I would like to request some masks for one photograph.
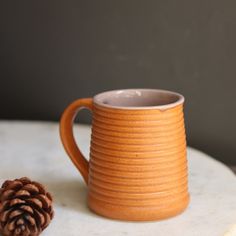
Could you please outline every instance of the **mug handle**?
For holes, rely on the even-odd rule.
[[[73,134],[73,126],[74,120],[79,111],[83,109],[88,109],[92,111],[93,107],[93,105],[92,98],[85,98],[83,99],[79,99],[71,103],[65,110],[62,115],[60,122],[60,134],[61,140],[66,151],[73,163],[80,172],[86,184],[88,184],[89,164],[89,163],[83,155],[77,145]]]

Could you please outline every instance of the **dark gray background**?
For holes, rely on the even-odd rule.
[[[58,120],[65,106],[74,99],[81,97],[89,97],[104,90],[139,87],[168,89],[180,92],[186,97],[186,124],[189,144],[202,150],[229,164],[236,164],[236,108],[235,104],[236,94],[236,1],[207,0],[201,1],[192,0],[180,1],[171,0],[145,1],[78,1],[0,1],[0,95],[0,119],[11,119]],[[87,112],[80,115],[81,121],[88,121]]]

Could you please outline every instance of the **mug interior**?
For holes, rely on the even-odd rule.
[[[177,93],[165,90],[149,89],[125,89],[123,90],[116,90],[104,92],[99,94],[94,97],[94,102],[102,106],[115,108],[128,109],[140,109],[161,108],[165,109],[166,108],[175,106],[184,102],[184,97]]]

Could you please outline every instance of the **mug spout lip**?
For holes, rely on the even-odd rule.
[[[179,93],[167,90],[160,89],[140,88],[133,88],[131,89],[123,89],[106,91],[98,94],[93,97],[93,102],[94,104],[102,107],[114,109],[129,110],[164,110],[178,106],[183,104],[185,100],[184,96]],[[142,100],[142,98],[152,101],[151,105],[134,105],[134,99]],[[152,98],[158,100],[158,96],[163,99],[167,101],[160,104],[154,105]],[[131,105],[127,104],[119,104],[119,99],[125,98],[127,102],[128,100],[132,101]]]

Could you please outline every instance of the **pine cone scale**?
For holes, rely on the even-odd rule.
[[[44,195],[40,194],[36,196],[38,200],[42,202],[43,208],[49,208],[51,204],[51,201],[48,199],[49,198]]]
[[[47,193],[43,185],[39,183],[36,182],[32,182],[33,185],[36,185],[39,190],[39,192],[45,195],[47,194]],[[49,194],[49,193],[48,192],[48,194]]]
[[[16,224],[19,226],[19,225],[23,225],[24,224],[24,220],[21,218],[17,220]]]
[[[22,189],[18,191],[15,193],[16,198],[17,197],[22,198],[23,196],[23,198],[27,196],[31,196],[31,194],[27,191]]]
[[[10,207],[12,207],[16,205],[20,205],[21,203],[21,205],[26,203],[25,200],[23,200],[19,198],[14,198],[16,199],[12,199],[9,204]]]
[[[23,211],[16,209],[18,210],[11,210],[11,211],[8,217],[10,220],[22,214],[23,212]]]
[[[14,196],[15,192],[14,190],[5,190],[7,191],[3,191],[1,195],[1,200],[2,202],[8,199],[9,199]]]
[[[11,208],[10,210],[4,211],[0,214],[0,221],[2,222],[6,222],[6,221],[8,218],[11,212]]]
[[[35,214],[37,218],[37,222],[40,222],[38,223],[44,227],[46,222],[44,215],[39,212],[39,211],[35,209]]]
[[[39,188],[32,184],[27,184],[21,189],[26,191],[29,192],[32,196],[32,194],[36,194],[40,191]]]
[[[34,214],[34,210],[29,206],[27,205],[24,205],[20,206],[20,209],[30,214]]]
[[[17,219],[15,219],[11,221],[10,222],[7,226],[7,230],[10,231],[14,230],[15,226],[15,220]]]
[[[31,198],[27,199],[28,204],[29,204],[35,207],[36,208],[37,208],[41,209],[43,206],[42,202],[38,199],[36,198]]]
[[[11,190],[12,189],[16,191],[20,189],[23,185],[20,181],[16,180],[17,181],[9,181],[6,185],[5,190],[9,190],[10,189]]]

